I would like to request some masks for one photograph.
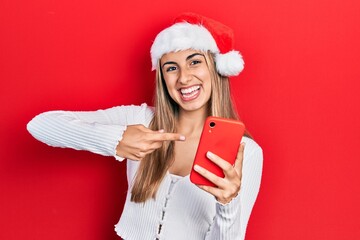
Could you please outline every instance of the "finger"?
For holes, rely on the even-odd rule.
[[[149,145],[149,149],[147,149],[153,151],[159,148],[163,145],[163,142],[159,141],[155,141]]]
[[[146,155],[147,153],[142,151],[137,153],[136,152],[135,157],[139,160],[143,159]]]
[[[238,192],[233,193],[231,192],[222,190],[222,189],[209,186],[201,185],[197,185],[198,187],[207,192],[211,194],[215,197],[218,202],[225,204],[229,203],[232,199],[238,195]]]
[[[219,188],[203,185],[197,185],[198,187],[207,192],[211,194],[217,198],[215,199],[219,199],[222,194],[222,190]]]
[[[222,188],[226,188],[226,183],[223,178],[220,177],[202,167],[198,165],[195,165],[194,168],[194,170],[207,179],[214,184],[219,188],[224,189]]]
[[[237,154],[236,160],[234,166],[235,170],[237,171],[240,176],[241,176],[243,163],[244,153],[245,143],[243,143],[245,142],[241,143]]]
[[[178,133],[157,133],[155,134],[151,134],[150,139],[154,141],[184,141],[186,137]]]
[[[146,156],[147,155],[153,152],[155,150],[153,149],[148,149],[150,150],[136,152],[136,153],[131,154],[125,158],[128,158],[132,160],[136,160],[139,161],[145,158]]]
[[[163,133],[166,131],[164,129],[160,129],[156,131],[157,130],[152,130],[148,128],[146,128],[146,132],[153,133]]]
[[[198,187],[207,192],[211,194],[215,197],[217,201],[223,204],[227,204],[228,203],[240,193],[238,191],[236,192],[225,191],[219,188],[217,188],[209,186],[201,185],[197,185]]]
[[[137,156],[133,154],[131,154],[129,155],[124,157],[124,158],[133,160],[138,161],[140,161],[142,159]]]
[[[157,131],[154,131],[148,128],[141,124],[137,125],[141,131],[148,133],[153,133]]]
[[[209,151],[208,151],[206,155],[208,158],[222,169],[225,175],[225,177],[230,178],[238,177],[237,176],[237,174],[234,168],[230,163],[213,153]]]
[[[162,146],[163,142],[157,141],[149,141],[147,142],[140,142],[135,146],[130,146],[128,147],[129,151],[138,157],[144,157],[139,155],[146,154],[150,153],[159,148]]]

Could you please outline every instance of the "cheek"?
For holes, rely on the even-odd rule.
[[[168,92],[172,97],[174,90],[176,90],[175,85],[176,83],[173,78],[169,77],[165,78],[165,81],[164,81]]]
[[[200,73],[201,74],[201,78],[203,81],[203,85],[207,88],[211,90],[211,78],[210,73],[208,69],[205,70]]]
[[[170,77],[164,74],[163,78],[164,76],[164,81],[167,88],[169,88],[171,86],[171,82],[172,82]]]

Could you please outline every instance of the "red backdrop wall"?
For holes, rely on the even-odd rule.
[[[157,32],[170,24],[174,16],[183,11],[193,11],[215,18],[232,27],[236,33],[236,49],[240,49],[247,63],[244,72],[232,81],[233,92],[242,118],[264,151],[264,169],[261,190],[248,226],[247,240],[261,239],[302,239],[360,239],[359,215],[360,191],[359,185],[360,101],[360,29],[359,0],[293,0],[213,1],[188,1],[175,2],[160,0],[148,1],[92,0],[34,1],[14,0],[0,2],[0,99],[1,107],[0,130],[0,239],[88,239],[118,239],[113,229],[121,213],[126,190],[124,163],[116,162],[113,158],[97,156],[90,153],[49,147],[33,139],[26,131],[26,123],[38,113],[49,110],[92,110],[125,104],[151,103],[154,74],[150,70],[149,48]]]

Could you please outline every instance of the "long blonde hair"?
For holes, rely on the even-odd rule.
[[[131,197],[131,201],[139,203],[155,197],[160,184],[174,160],[174,141],[164,141],[162,147],[147,155],[141,161],[132,186]],[[221,76],[216,72],[214,59],[211,53],[207,52],[205,55],[207,60],[207,64],[210,71],[212,91],[208,106],[208,115],[234,119],[239,119],[235,110],[230,92],[230,87],[229,78]],[[155,112],[149,128],[153,130],[163,129],[167,132],[176,132],[176,121],[179,111],[178,106],[170,96],[167,90],[160,66],[156,71],[156,87],[154,101]]]

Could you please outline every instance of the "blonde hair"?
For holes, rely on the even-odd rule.
[[[131,201],[139,203],[155,197],[160,184],[174,160],[174,141],[165,141],[162,146],[162,147],[147,155],[144,158],[140,163],[132,186],[131,197]],[[215,116],[234,119],[239,119],[234,107],[231,96],[229,78],[221,76],[216,72],[214,59],[211,53],[207,52],[205,54],[209,71],[210,69],[212,91],[208,106],[208,116]],[[163,129],[167,132],[176,132],[176,120],[178,116],[178,106],[170,96],[167,90],[159,63],[156,72],[156,86],[154,102],[155,111],[154,116],[150,124],[149,128],[153,130]]]

